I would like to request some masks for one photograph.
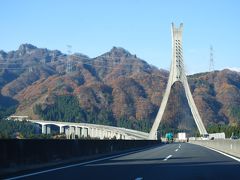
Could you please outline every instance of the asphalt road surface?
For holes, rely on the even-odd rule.
[[[105,158],[85,163],[80,163],[76,165],[66,167],[62,167],[58,169],[51,169],[46,171],[25,175],[27,176],[17,177],[20,179],[30,179],[45,180],[49,179],[58,180],[64,179],[71,180],[77,179],[78,180],[153,180],[160,180],[165,179],[169,180],[174,179],[178,180],[181,179],[192,179],[196,180],[209,179],[214,179],[221,180],[219,179],[240,180],[240,162],[211,150],[200,146],[187,143],[174,143],[135,152],[116,157],[112,157],[111,159]]]

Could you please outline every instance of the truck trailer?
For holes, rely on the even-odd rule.
[[[173,143],[173,133],[169,132],[171,133],[166,133],[165,138],[166,136],[166,143]]]
[[[187,140],[186,133],[184,132],[180,132],[182,133],[178,133],[178,141],[181,142],[187,142]]]

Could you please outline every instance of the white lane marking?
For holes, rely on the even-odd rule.
[[[172,157],[172,155],[170,155],[166,157],[163,161],[165,161]]]
[[[23,178],[36,175],[50,172],[60,170],[74,167],[79,166],[86,165],[88,164],[97,162],[110,159],[117,158],[123,156],[125,156],[131,154],[136,153],[147,150],[154,148],[157,148],[155,147],[149,147],[151,148],[142,149],[138,150],[125,153],[117,155],[112,156],[99,159],[89,161],[75,164],[65,166],[51,169],[40,171],[33,173],[22,175],[14,177],[12,177],[5,180],[11,180]]]
[[[174,150],[177,152],[178,150],[179,149]]]
[[[221,154],[231,158],[239,162],[240,162],[240,159],[231,155],[230,155],[218,150],[205,146],[203,147],[205,147],[212,150],[217,152]]]
[[[138,177],[134,180],[143,180],[143,177]]]

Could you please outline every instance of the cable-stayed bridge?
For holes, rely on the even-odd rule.
[[[84,137],[98,138],[102,139],[106,138],[127,139],[150,139],[152,140],[157,139],[157,132],[164,113],[166,108],[170,93],[172,87],[175,82],[179,82],[183,84],[184,89],[191,112],[200,134],[204,135],[208,134],[203,123],[191,93],[188,83],[187,78],[184,67],[183,55],[182,36],[183,28],[183,24],[180,24],[180,28],[176,28],[172,23],[172,57],[170,73],[167,86],[157,115],[152,127],[150,133],[148,133],[117,127],[107,126],[92,124],[80,123],[60,122],[56,121],[28,120],[29,121],[41,125],[42,133],[47,134],[51,133],[51,126],[57,126],[59,129],[59,133],[66,133],[67,138]]]

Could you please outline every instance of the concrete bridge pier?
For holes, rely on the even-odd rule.
[[[51,125],[46,125],[46,132],[47,134],[51,134]]]
[[[92,132],[91,137],[95,138],[96,136],[96,128],[92,128]]]
[[[101,129],[99,129],[98,132],[100,139],[104,139],[104,137],[103,130]]]
[[[108,134],[109,136],[108,131],[109,130],[105,130],[105,138],[109,138]]]
[[[96,131],[96,138],[97,136],[100,140],[101,138],[101,130],[97,128]]]
[[[36,134],[40,134],[41,132],[41,125],[39,124],[35,124],[35,132]]]
[[[98,129],[97,132],[98,137],[101,139],[103,139],[102,134],[102,130],[100,129]]]
[[[46,134],[47,133],[46,130],[46,125],[42,124],[42,134]]]
[[[114,134],[113,131],[110,131],[110,136],[112,140],[114,138]]]
[[[96,128],[95,127],[93,135],[95,138],[99,137],[98,134],[98,129]]]
[[[70,139],[70,128],[68,127],[66,127],[65,130],[66,139]]]
[[[120,134],[117,132],[115,133],[116,139],[120,139]]]
[[[60,134],[64,133],[64,126],[59,126],[59,132]]]
[[[71,126],[69,128],[70,139],[75,139],[75,127]]]
[[[112,136],[111,134],[112,138],[116,139],[117,138],[117,134],[113,131],[112,132]]]
[[[111,131],[108,130],[106,133],[108,139],[111,139]]]
[[[82,129],[82,135],[83,137],[87,137],[88,135],[88,128],[84,127]]]
[[[41,123],[42,129],[42,134],[51,134],[51,126],[50,125],[42,124]]]
[[[105,131],[103,130],[99,131],[101,132],[101,138],[104,139],[105,137]]]
[[[75,133],[79,139],[81,136],[81,127],[76,126],[75,129]]]
[[[103,130],[103,138],[107,138],[107,131],[105,130]]]
[[[98,134],[98,130],[99,129],[95,128],[95,136],[93,137],[98,138],[99,137]]]
[[[88,134],[91,138],[92,137],[93,131],[93,130],[90,126],[88,129]]]
[[[94,137],[95,129],[96,128],[91,128],[91,132],[90,137]]]

